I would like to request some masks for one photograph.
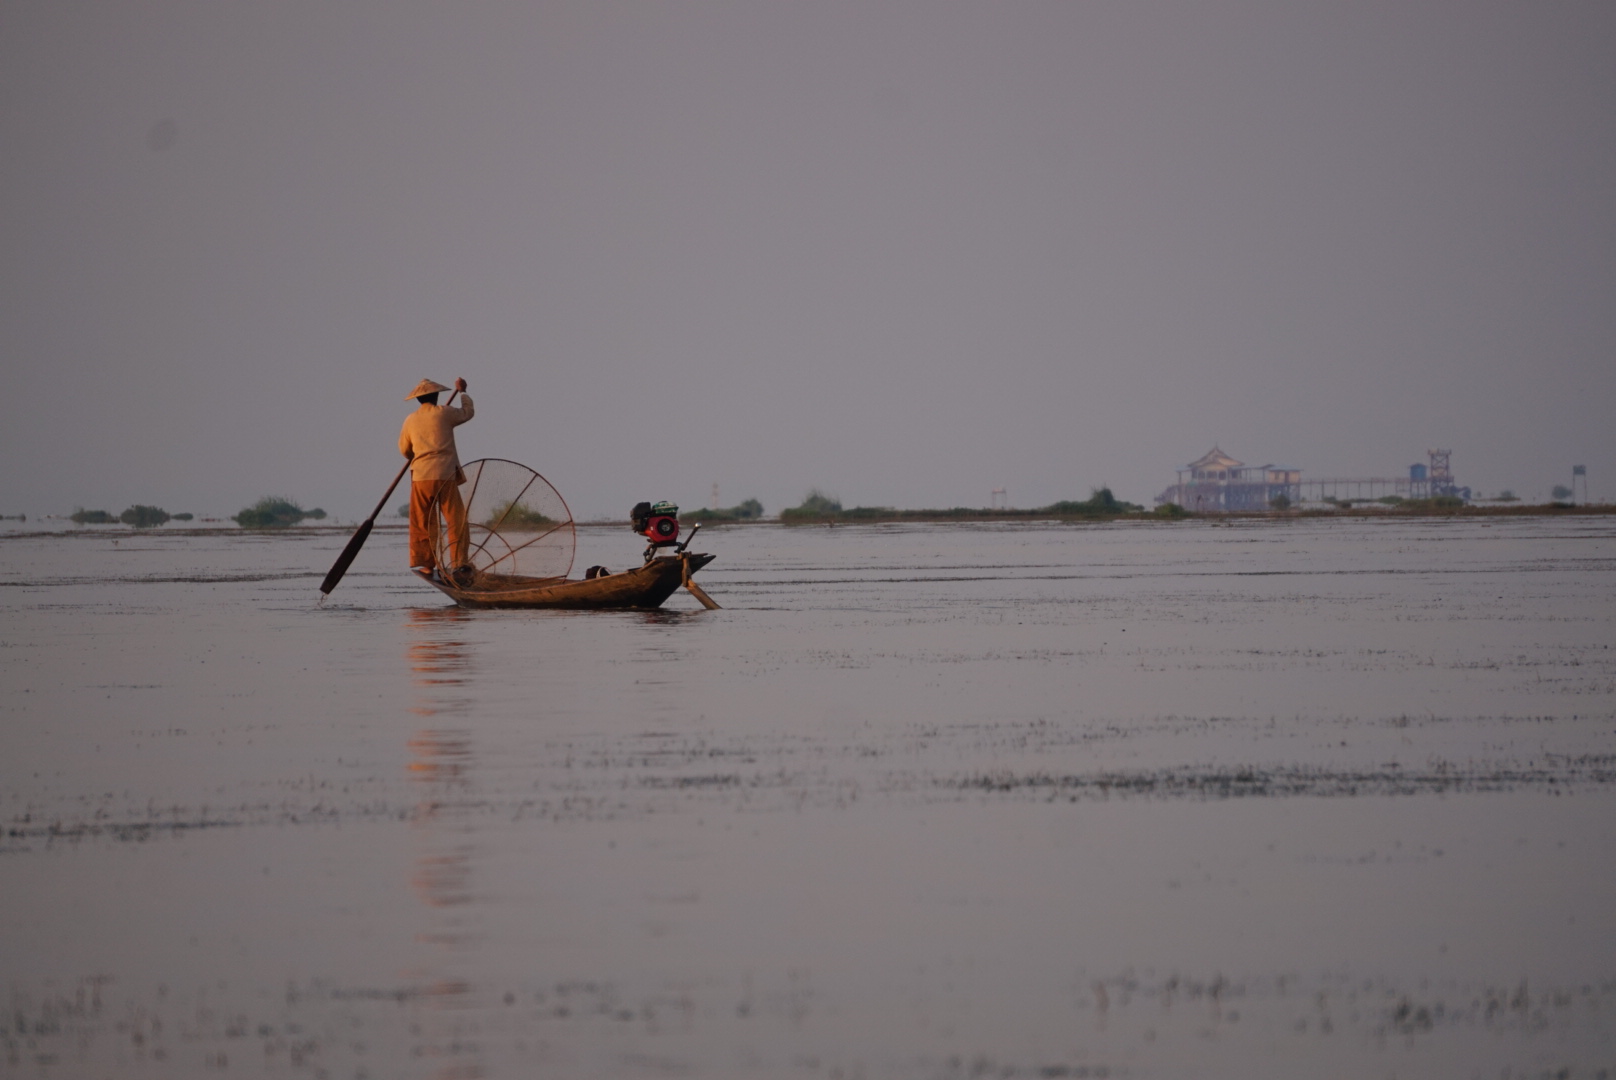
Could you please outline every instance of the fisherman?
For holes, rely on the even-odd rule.
[[[409,523],[409,558],[412,569],[433,573],[463,587],[472,583],[472,569],[469,563],[470,539],[465,507],[458,489],[466,480],[458,458],[453,429],[474,417],[474,403],[464,392],[468,383],[460,377],[453,388],[460,394],[460,406],[438,406],[439,394],[450,389],[432,380],[424,378],[408,396],[419,402],[419,408],[404,420],[399,441],[400,452],[411,461],[412,478]],[[451,570],[436,567],[435,542],[438,533],[440,507],[447,530]]]

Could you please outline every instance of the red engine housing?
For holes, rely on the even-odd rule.
[[[641,531],[655,546],[666,546],[676,544],[679,532],[679,524],[676,516],[655,515],[646,519],[644,527]]]

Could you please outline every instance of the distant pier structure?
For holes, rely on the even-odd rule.
[[[1189,511],[1213,513],[1268,510],[1281,498],[1292,504],[1309,501],[1346,500],[1372,500],[1392,496],[1411,499],[1451,496],[1469,500],[1470,488],[1458,486],[1451,471],[1449,450],[1428,450],[1428,462],[1411,465],[1405,477],[1331,477],[1303,480],[1299,469],[1274,465],[1248,466],[1215,446],[1205,456],[1177,470],[1178,482],[1156,497],[1157,505],[1174,503]]]
[[[1215,447],[1207,455],[1177,470],[1178,482],[1156,498],[1157,504],[1175,503],[1189,511],[1204,512],[1267,511],[1274,500],[1282,496],[1293,502],[1300,500],[1301,470],[1273,465],[1248,466]]]

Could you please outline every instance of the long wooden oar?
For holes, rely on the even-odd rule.
[[[708,610],[719,610],[721,606],[707,594],[702,587],[695,583],[691,574],[689,558],[681,554],[682,568],[682,585]]]
[[[320,587],[322,598],[334,589],[349,568],[371,533],[375,521],[395,489],[413,463],[413,459],[408,459],[399,471],[372,513],[358,528],[326,576]],[[459,392],[457,388],[451,395],[447,404],[451,404]]]

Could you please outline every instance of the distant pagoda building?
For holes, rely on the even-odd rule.
[[[1343,507],[1365,500],[1392,504],[1407,499],[1455,498],[1469,502],[1472,489],[1457,483],[1451,468],[1450,450],[1428,450],[1429,462],[1411,465],[1406,476],[1358,477],[1318,477],[1302,481],[1301,470],[1271,465],[1247,466],[1215,447],[1202,458],[1177,470],[1178,482],[1155,498],[1158,505],[1174,503],[1189,511],[1210,513],[1270,510],[1274,500],[1282,496],[1292,504],[1320,501]]]
[[[1272,465],[1248,466],[1215,447],[1201,458],[1177,470],[1178,482],[1155,498],[1157,505],[1172,503],[1194,512],[1268,511],[1276,498],[1283,497],[1295,503],[1300,500],[1301,470]]]

